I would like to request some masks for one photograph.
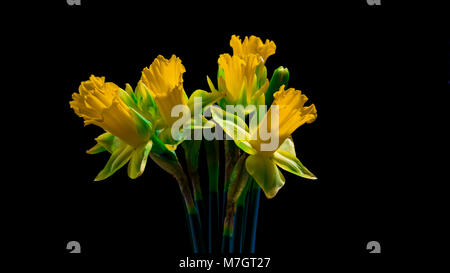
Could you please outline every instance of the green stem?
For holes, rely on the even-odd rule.
[[[224,178],[224,187],[222,197],[222,214],[221,212],[222,226],[225,222],[226,206],[227,194],[231,176],[234,168],[239,158],[240,154],[240,150],[235,144],[233,140],[225,140],[224,143],[225,165]],[[227,242],[222,241],[222,252],[227,248],[223,245]]]
[[[234,168],[232,174],[230,178],[230,182],[227,195],[224,224],[223,235],[223,243],[222,252],[227,253],[227,252],[232,253],[234,249],[232,237],[234,228],[235,216],[236,209],[238,200],[245,188],[247,184],[249,176],[245,168],[245,161],[247,157],[247,154],[243,154],[239,159]]]
[[[201,190],[200,176],[198,170],[198,160],[199,152],[201,144],[201,141],[197,140],[188,140],[184,142],[183,141],[182,146],[184,151],[187,171],[191,180],[193,191],[194,197],[194,201],[199,210],[199,213],[203,214],[204,210],[202,188]]]
[[[244,252],[254,253],[255,251],[256,234],[259,210],[260,200],[260,195],[261,189],[257,183],[253,180],[251,183],[248,204],[248,213],[247,218],[250,222],[247,226],[247,231],[245,235],[244,242]]]
[[[186,164],[188,173],[191,180],[192,187],[193,189],[194,203],[197,208],[199,212],[199,216],[201,213],[204,217],[205,206],[204,205],[203,196],[200,183],[200,176],[198,171],[198,167],[194,167],[187,158],[186,160]]]
[[[198,210],[196,206],[192,197],[192,193],[189,186],[189,182],[185,173],[181,165],[178,160],[174,161],[167,160],[163,158],[159,155],[151,152],[150,156],[156,164],[174,177],[178,183],[181,193],[183,197],[186,209],[193,249],[194,253],[204,253],[204,242],[202,236],[201,224],[199,215]]]
[[[219,143],[216,139],[212,141],[205,141],[205,146],[208,169],[209,179],[209,187],[208,210],[208,252],[212,253],[218,250],[219,244],[218,246],[220,232],[219,213],[219,194],[218,190],[219,176],[220,167],[219,148]]]
[[[231,252],[232,254],[236,248],[237,253],[242,253],[243,247],[243,243],[245,234],[246,220],[246,202],[250,183],[247,182],[243,190],[238,199],[237,204],[235,216],[235,226],[233,234],[231,239],[233,243],[231,245]],[[249,182],[251,179],[249,177]]]

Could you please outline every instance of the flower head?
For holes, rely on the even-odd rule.
[[[251,99],[253,94],[256,90],[256,75],[255,73],[257,65],[261,62],[258,60],[256,55],[248,55],[243,58],[235,55],[231,56],[228,54],[222,54],[219,58],[218,62],[219,66],[223,71],[223,77],[219,77],[219,90],[223,90],[226,94],[226,101],[230,104],[247,104]]]
[[[234,105],[239,104],[244,106],[251,105],[259,105],[264,104],[264,93],[267,91],[269,84],[267,77],[267,71],[265,64],[269,56],[274,54],[276,47],[274,42],[268,40],[263,44],[260,38],[255,36],[245,37],[243,42],[238,36],[233,35],[230,41],[230,45],[233,49],[233,55],[225,54],[220,55],[218,62],[219,66],[218,81],[219,91],[225,92],[226,96],[224,99],[225,104]]]
[[[166,144],[169,149],[174,150],[183,140],[183,130],[179,130],[174,137],[171,126],[181,118],[172,116],[172,112],[175,106],[185,106],[190,109],[191,116],[187,121],[185,125],[192,128],[199,125],[198,129],[204,126],[213,126],[204,117],[200,117],[201,124],[195,124],[194,114],[195,98],[201,97],[202,108],[217,101],[223,97],[225,93],[216,91],[208,92],[199,89],[193,92],[189,98],[187,96],[183,86],[183,73],[186,71],[180,59],[174,55],[168,60],[159,55],[148,68],[143,69],[140,82],[148,89],[156,104],[161,121],[156,126],[159,131],[159,138]]]
[[[278,167],[302,177],[310,179],[317,179],[300,161],[296,156],[294,144],[290,135],[299,127],[304,124],[313,122],[317,116],[315,105],[305,106],[304,105],[308,98],[298,90],[291,88],[287,90],[282,86],[274,95],[274,101],[271,107],[259,123],[256,130],[249,130],[245,122],[239,117],[215,107],[211,107],[212,117],[235,142],[243,151],[249,154],[245,162],[246,170],[255,180],[265,193],[268,198],[273,198],[284,184],[285,180]],[[272,149],[263,149],[261,145],[271,141],[267,137],[262,137],[260,129],[261,127],[266,129],[270,136],[277,138],[276,145],[271,145]],[[228,122],[233,119],[236,122]],[[271,121],[275,117],[275,122]]]
[[[163,57],[164,56],[159,55],[148,68],[143,68],[141,80],[146,86],[155,100],[160,114],[166,126],[170,127],[178,118],[171,116],[171,110],[176,105],[186,105],[188,100],[188,99],[183,87],[183,73],[186,71],[180,59],[174,55],[168,60]]]
[[[79,92],[72,95],[73,100],[70,103],[71,108],[73,108],[76,114],[84,119],[85,125],[92,124],[96,125],[116,136],[129,145],[137,147],[148,141],[151,136],[151,124],[133,109],[126,105],[124,101],[120,98],[120,92],[126,92],[111,82],[105,82],[105,78],[92,75],[89,80],[81,83],[79,87]]]

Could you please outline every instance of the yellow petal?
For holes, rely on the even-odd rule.
[[[243,43],[239,36],[233,35],[230,42],[230,45],[233,49],[233,55],[236,55],[242,57],[250,54],[254,54],[261,58],[263,63],[265,63],[268,57],[274,54],[276,50],[276,46],[274,42],[267,40],[263,43],[261,39],[255,36],[245,37]]]

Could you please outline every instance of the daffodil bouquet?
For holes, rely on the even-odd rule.
[[[87,81],[81,82],[77,93],[73,94],[70,106],[78,116],[83,117],[85,125],[94,124],[104,129],[104,133],[95,138],[96,144],[88,150],[87,154],[110,153],[110,157],[105,166],[96,177],[95,181],[105,180],[128,163],[127,170],[129,178],[135,179],[143,174],[149,157],[160,167],[174,177],[178,184],[184,200],[190,236],[194,253],[213,253],[254,252],[261,189],[267,198],[273,198],[286,181],[279,168],[307,179],[317,179],[298,159],[291,134],[303,124],[313,122],[318,115],[314,105],[304,106],[308,99],[302,92],[293,88],[288,88],[289,70],[281,66],[273,72],[270,81],[267,76],[266,60],[277,51],[275,42],[267,40],[263,43],[261,39],[255,36],[245,37],[243,41],[238,36],[232,35],[230,43],[234,54],[221,54],[218,60],[217,85],[207,76],[210,92],[198,89],[188,97],[183,86],[183,74],[186,70],[180,59],[174,55],[168,60],[159,55],[149,67],[143,69],[141,78],[134,88],[127,83],[123,89],[112,82],[107,82],[104,77],[91,76]],[[199,171],[199,161],[206,161],[208,168],[208,185],[203,185]],[[224,172],[223,183],[219,183],[221,160],[219,156],[222,139],[224,144]],[[182,149],[186,164],[181,165],[177,153]],[[206,159],[199,158],[200,149],[203,145]],[[202,195],[202,189],[208,188],[208,196]]]

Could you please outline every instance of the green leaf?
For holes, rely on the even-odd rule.
[[[250,139],[250,135],[248,132],[248,127],[244,120],[233,114],[225,111],[217,107],[210,107],[213,119],[224,131],[227,134],[235,141],[236,145],[240,148],[245,152],[249,154],[254,154],[257,152],[251,145],[248,141]]]
[[[133,152],[134,148],[131,146],[124,143],[124,144],[117,148],[112,154],[103,170],[98,174],[94,181],[98,181],[103,180],[107,178],[113,174],[128,162]]]
[[[308,170],[300,161],[294,154],[278,149],[273,155],[273,159],[276,164],[283,169],[287,171],[297,175],[308,179],[317,179],[317,177]]]
[[[250,155],[246,161],[246,167],[247,171],[255,180],[264,192],[267,198],[271,199],[276,195],[280,188],[284,186],[285,181],[284,177],[274,162],[269,158],[265,156],[261,155]]]
[[[128,165],[128,175],[131,179],[135,179],[141,175],[144,172],[149,154],[152,148],[152,146],[153,142],[151,140],[145,144],[138,147],[132,153],[130,161]]]

